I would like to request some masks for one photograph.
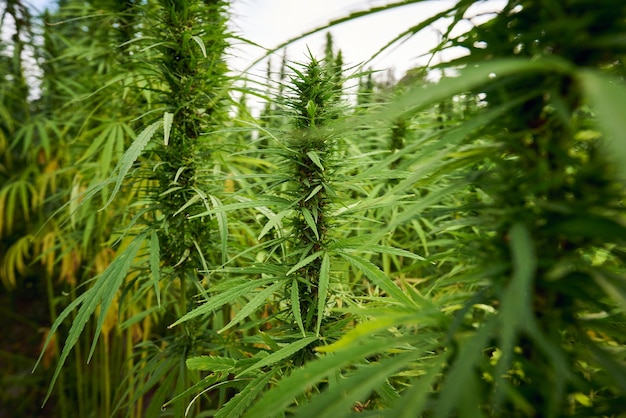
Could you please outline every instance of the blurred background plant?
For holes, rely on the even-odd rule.
[[[432,54],[461,46],[468,54],[454,60],[409,71],[400,81],[382,78],[370,69],[346,67],[330,33],[322,59],[310,53],[306,62],[294,62],[283,52],[280,71],[261,81],[228,72],[225,55],[234,36],[228,31],[228,1],[62,1],[39,21],[20,0],[9,0],[2,12],[2,25],[11,29],[0,45],[0,177],[0,271],[3,321],[1,416],[314,416],[621,417],[626,394],[623,172],[626,93],[623,65],[626,6],[614,1],[509,0],[493,18],[459,34],[455,28],[467,20],[476,1],[459,0],[435,17],[417,21],[396,40],[415,36],[435,21],[448,25]],[[341,17],[316,31],[420,1],[391,3]],[[266,101],[258,118],[246,103],[252,95]],[[435,69],[444,75],[438,82],[427,81]]]

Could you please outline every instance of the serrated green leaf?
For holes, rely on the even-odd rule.
[[[348,378],[340,381],[337,385],[317,396],[314,396],[310,402],[299,407],[295,415],[297,418],[320,417],[348,417],[351,407],[358,401],[364,400],[376,387],[381,385],[392,375],[408,365],[417,356],[417,352],[406,352],[361,368]]]
[[[268,218],[268,222],[264,226],[257,238],[258,241],[267,234],[272,228],[276,228],[276,230],[279,236],[282,235],[282,224],[281,222],[284,217],[291,212],[291,209],[288,209],[272,215]]]
[[[195,191],[197,193],[192,196],[180,207],[172,214],[172,216],[176,216],[180,214],[195,204],[199,202],[204,202],[205,198],[206,200],[206,195],[202,192]]]
[[[372,320],[366,321],[360,324],[354,329],[351,330],[338,341],[330,345],[319,347],[317,351],[324,352],[333,352],[344,349],[353,345],[356,341],[362,337],[367,336],[379,331],[388,329],[395,326],[399,325],[398,318],[389,316],[390,317],[379,318]]]
[[[325,307],[326,307],[328,291],[330,283],[330,259],[328,253],[324,253],[321,264],[319,276],[318,293],[317,319],[316,328],[316,335],[319,336],[321,325],[324,315]]]
[[[220,212],[215,214],[218,225],[218,228],[220,240],[220,245],[222,261],[222,264],[226,264],[228,256],[227,250],[228,242],[228,220],[227,216],[225,212]],[[209,199],[211,200],[213,207],[219,207],[224,205],[219,198],[210,194]]]
[[[239,373],[236,377],[239,377],[258,369],[278,362],[289,357],[307,346],[318,339],[316,336],[309,336],[296,341],[265,357],[260,360],[252,366]]]
[[[103,148],[103,144],[115,144],[121,139],[123,143],[123,131],[120,126],[120,122],[112,122],[109,124],[102,126],[102,131],[94,137],[89,146],[82,155],[76,162],[76,164],[84,162],[94,155],[102,152]],[[110,160],[110,153],[108,153],[106,160]],[[98,131],[89,131],[93,135]],[[106,170],[109,167],[107,163],[106,167],[101,167]]]
[[[119,190],[124,179],[132,166],[155,133],[162,125],[162,121],[157,121],[147,127],[138,135],[129,148],[124,154],[120,160],[115,170],[117,172],[117,176],[114,188],[108,200],[100,210],[101,211],[108,207]]]
[[[301,210],[302,213],[305,221],[310,230],[314,233],[317,240],[320,240],[317,226],[310,211],[306,208],[303,207]]]
[[[423,260],[424,262],[425,258],[419,255],[406,250],[401,249],[394,247],[384,245],[370,244],[363,250],[370,252],[382,254],[386,254],[395,255],[412,259]]]
[[[322,185],[318,185],[313,189],[305,199],[305,201],[307,201],[309,200],[319,192],[323,187]]]
[[[157,232],[153,230],[151,234],[150,240],[149,255],[149,261],[152,278],[154,289],[156,296],[157,302],[157,306],[161,307],[160,296],[160,288],[159,284],[160,280],[160,249]]]
[[[266,333],[262,331],[259,331],[259,335],[260,335],[264,343],[268,345],[272,351],[277,351],[281,348],[280,347],[277,343],[271,336]]]
[[[225,375],[221,373],[216,373],[208,375],[198,382],[184,390],[160,405],[161,411],[164,411],[168,405],[175,404],[179,400],[195,394],[197,396],[187,405],[187,409],[184,415],[188,417],[188,411],[197,397],[198,393],[202,393],[208,389],[215,389],[222,386],[236,386],[238,381],[225,379]],[[171,376],[177,377],[175,373],[166,373],[166,379],[171,379]],[[146,416],[159,416],[159,413],[154,412],[149,415],[147,413]],[[159,381],[159,391],[163,385],[163,381]],[[171,381],[167,387],[173,387]],[[176,407],[180,409],[182,405],[178,404]],[[164,398],[168,394],[163,394]],[[183,416],[181,412],[178,416]],[[171,367],[165,371],[171,370]]]
[[[414,301],[407,297],[401,289],[378,267],[369,261],[359,256],[343,252],[339,252],[339,255],[344,258],[360,271],[375,285],[379,287],[387,293],[394,300],[407,306],[416,306]]]
[[[215,413],[215,418],[239,418],[245,413],[251,403],[257,398],[259,394],[265,390],[265,387],[273,377],[275,373],[271,372],[262,373],[253,380],[240,392],[233,397],[221,408]]]
[[[318,154],[314,151],[310,151],[306,154],[311,160],[320,170],[324,171],[325,169],[320,159]]]
[[[260,210],[265,207],[274,205],[285,206],[289,206],[292,202],[286,199],[274,197],[266,197],[265,199],[253,200],[242,199],[243,201],[236,203],[223,205],[219,207],[216,207],[196,215],[190,216],[189,219],[192,219],[218,213],[224,213],[235,210],[251,208],[256,208]]]
[[[308,256],[299,262],[290,269],[286,274],[288,276],[290,275],[301,268],[304,267],[309,264],[313,261],[321,256],[321,255],[325,253],[322,251],[318,251]]]
[[[268,300],[270,296],[278,291],[284,284],[281,280],[264,289],[254,296],[250,300],[243,308],[239,310],[233,319],[224,327],[217,332],[221,333],[229,329],[243,320],[260,307],[268,303]]]
[[[258,287],[262,287],[274,281],[274,278],[267,278],[263,279],[258,279],[243,283],[232,288],[226,290],[222,293],[212,297],[201,305],[187,313],[167,327],[171,328],[196,317],[199,316],[211,313],[216,309],[226,304],[233,302],[242,296],[251,292]]]
[[[100,311],[98,317],[97,325],[87,361],[89,362],[95,350],[97,341],[110,306],[121,284],[126,277],[131,266],[139,250],[145,244],[145,236],[141,235],[133,240],[126,249],[123,250],[113,261],[98,280],[95,287],[102,281],[102,285],[98,292],[100,294],[94,294],[94,310],[98,300],[100,303]],[[84,312],[90,316],[94,311],[89,312],[89,308]],[[79,311],[78,316],[86,305],[83,305]]]
[[[98,305],[100,305],[100,312],[97,325],[88,358],[92,356],[105,318],[109,307],[116,293],[129,270],[136,255],[144,242],[144,236],[138,236],[119,254],[97,280],[93,286],[69,305],[59,316],[52,326],[35,366],[35,369],[39,363],[52,336],[68,315],[80,305],[79,309],[70,329],[44,401],[44,404],[51,394],[54,385],[65,362],[71,350],[75,345],[87,322],[94,313]]]
[[[288,376],[280,380],[277,385],[264,395],[260,400],[247,411],[244,417],[248,418],[265,417],[275,417],[297,397],[305,392],[321,380],[350,364],[356,363],[373,354],[382,352],[391,347],[401,346],[414,338],[415,337],[402,337],[394,339],[369,341],[362,345],[357,345],[348,350],[335,353],[307,363],[302,368],[296,369]]]
[[[467,180],[462,180],[454,181],[449,185],[439,190],[430,193],[424,197],[417,200],[417,202],[408,207],[391,222],[390,221],[384,231],[392,231],[397,227],[414,218],[419,216],[419,213],[424,209],[432,205],[449,196],[456,191],[460,189],[468,184]]]
[[[373,315],[373,318],[362,322],[346,333],[337,341],[329,345],[317,348],[321,352],[334,352],[345,349],[365,339],[375,333],[389,329],[393,327],[401,327],[406,325],[413,326],[417,325],[422,326],[441,326],[446,324],[445,315],[434,307],[429,309],[420,308],[410,309],[392,309],[384,308],[379,310],[375,310],[370,308],[352,311],[355,315],[360,315],[369,317]]]
[[[291,303],[292,311],[295,320],[304,338],[306,335],[303,322],[301,313],[300,300],[298,281],[295,279],[292,280],[290,296],[291,294]]]
[[[234,359],[226,357],[214,356],[199,356],[188,358],[186,361],[186,365],[188,369],[212,372],[233,372],[237,367],[237,361]]]

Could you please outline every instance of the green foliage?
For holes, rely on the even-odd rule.
[[[228,73],[225,58],[230,41],[227,1],[149,1],[64,1],[44,18],[43,45],[35,42],[34,22],[20,1],[9,1],[2,17],[15,20],[15,37],[0,44],[0,277],[9,299],[29,288],[44,288],[47,301],[46,331],[35,371],[50,382],[47,393],[32,392],[59,416],[347,417],[357,415],[389,417],[620,417],[626,396],[624,242],[624,96],[623,42],[626,8],[614,2],[509,0],[487,21],[461,33],[457,30],[479,1],[463,0],[401,32],[388,46],[414,35],[436,22],[447,24],[432,55],[460,46],[469,53],[452,61],[411,71],[398,83],[382,82],[375,71],[347,69],[328,32],[324,57],[295,64],[284,54],[276,81],[269,66],[264,84]],[[24,53],[30,49],[42,63],[41,99],[28,99]],[[350,20],[421,2],[401,1],[353,13],[309,33],[324,31]],[[254,118],[246,107],[247,94],[268,100],[260,118]],[[348,79],[360,80],[355,101],[344,88]],[[426,79],[433,68],[446,76],[434,84]]]
[[[88,320],[95,312],[99,306],[101,311],[99,316],[94,338],[88,357],[88,361],[92,357],[107,313],[117,292],[128,272],[143,242],[143,237],[138,236],[113,261],[98,279],[96,284],[69,304],[59,316],[57,321],[52,327],[44,344],[43,350],[36,365],[40,362],[44,352],[52,337],[63,320],[79,306],[80,307],[70,329],[47,395],[46,399],[50,396],[51,390],[69,354],[70,350],[74,347]]]

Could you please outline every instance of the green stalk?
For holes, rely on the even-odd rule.
[[[46,287],[49,311],[50,323],[54,323],[57,319],[57,313],[54,298],[54,288],[51,275],[46,273],[45,276]],[[58,392],[58,400],[60,407],[62,417],[69,417],[67,400],[65,392],[65,372],[59,376],[57,394]],[[59,353],[59,343],[55,338],[54,345],[54,352]]]
[[[324,66],[311,56],[310,61],[303,71],[292,67],[296,75],[292,77],[292,95],[286,102],[292,113],[294,129],[288,146],[292,152],[289,156],[294,187],[293,193],[297,203],[293,221],[294,231],[292,241],[294,264],[307,257],[326,249],[328,244],[328,235],[330,227],[328,207],[334,199],[328,194],[332,188],[333,156],[336,146],[336,139],[324,129],[340,115],[339,104],[341,92],[337,88],[337,69],[331,61]],[[298,270],[297,292],[292,288],[292,295],[298,294],[299,298],[301,325],[306,333],[319,333],[319,319],[324,314],[317,309],[326,303],[324,299],[320,305],[319,294],[320,276],[324,257],[320,256]]]
[[[103,404],[104,412],[104,416],[108,417],[111,416],[111,390],[110,367],[110,362],[109,357],[110,353],[109,346],[109,336],[107,332],[103,336],[103,343],[101,344],[102,350],[101,354],[103,357],[103,361],[102,368],[104,376],[103,377],[103,386],[104,406]]]
[[[134,346],[132,338],[132,327],[126,329],[124,343],[125,341],[125,353],[123,357],[122,364],[125,371],[125,375],[128,376],[128,399],[134,399],[136,390],[135,385],[137,384],[136,377],[132,372],[134,363],[133,362],[133,348]],[[142,415],[143,400],[139,399],[135,404],[131,405],[130,412],[130,418],[140,418]]]
[[[151,154],[157,162],[151,161],[145,171],[150,185],[146,192],[152,202],[153,210],[150,219],[145,219],[145,227],[155,231],[158,238],[160,279],[167,282],[172,291],[163,297],[164,320],[171,324],[175,318],[182,317],[193,305],[189,291],[197,286],[201,279],[199,272],[222,261],[216,245],[214,220],[193,217],[205,211],[207,197],[220,193],[219,181],[209,176],[207,168],[216,165],[212,160],[214,150],[221,146],[221,136],[204,134],[222,128],[229,115],[226,107],[227,69],[223,57],[227,42],[225,8],[227,3],[220,0],[202,1],[160,0],[156,15],[150,15],[154,23],[154,37],[160,41],[146,50],[149,54],[158,87],[155,104],[166,112],[164,118],[170,118],[168,140],[155,145]],[[172,397],[195,383],[194,376],[186,370],[185,360],[195,349],[194,345],[198,335],[206,332],[206,324],[194,323],[164,331],[163,335],[164,355],[176,360],[165,362],[163,367],[173,368],[163,377],[174,385],[168,390],[156,391],[159,395],[152,398],[153,405],[163,405]],[[186,396],[173,404],[176,417],[182,415],[190,397]]]
[[[82,347],[81,343],[77,343],[75,347],[76,388],[77,396],[77,400],[78,412],[80,416],[84,416],[85,412],[86,400],[85,388],[84,384],[85,384],[84,378],[82,371],[83,371],[82,352]],[[76,289],[74,285],[71,285],[70,296],[70,300],[75,300],[76,296]],[[76,313],[72,314],[75,318]],[[89,336],[89,333],[85,334]]]

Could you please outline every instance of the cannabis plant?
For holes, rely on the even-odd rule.
[[[123,123],[91,126],[93,118],[84,121],[84,130],[96,137],[78,162],[96,159],[110,163],[112,150],[126,148],[124,138],[127,133],[133,141],[111,170],[103,162],[90,183],[81,187],[83,176],[77,177],[76,192],[68,204],[73,228],[78,213],[88,216],[107,214],[116,216],[118,228],[105,232],[108,246],[117,247],[115,253],[98,264],[102,268],[93,284],[69,304],[53,324],[46,345],[68,315],[77,310],[52,381],[54,385],[72,348],[80,348],[78,339],[84,332],[91,341],[88,358],[94,355],[99,335],[103,335],[105,348],[109,346],[109,336],[124,332],[128,336],[119,352],[124,364],[121,372],[111,373],[109,363],[104,364],[105,381],[104,416],[122,406],[132,416],[142,416],[144,399],[158,382],[160,390],[152,394],[146,412],[152,416],[159,413],[166,400],[194,381],[180,364],[195,346],[196,330],[188,328],[177,334],[166,332],[165,325],[188,310],[191,301],[186,290],[195,287],[202,278],[198,273],[215,260],[210,249],[214,248],[211,223],[189,221],[190,214],[198,211],[193,203],[204,205],[218,201],[202,184],[213,172],[204,168],[210,166],[211,150],[221,146],[214,136],[206,139],[200,137],[228,118],[223,104],[228,97],[225,88],[225,66],[222,56],[226,46],[224,2],[198,3],[164,1],[115,11],[116,28],[121,28],[119,36],[132,36],[119,42],[124,56],[123,65],[133,70],[123,74],[101,69],[109,79],[104,86],[122,84],[134,109],[116,107],[125,100],[97,104],[111,113],[124,110]],[[141,17],[142,31],[133,29],[132,12]],[[99,314],[93,329],[87,325],[98,304]],[[151,141],[157,131],[162,131],[161,145]],[[124,323],[110,322],[115,310]],[[117,394],[110,384],[109,375],[117,379]],[[97,96],[97,91],[80,100],[91,100]],[[161,298],[161,288],[166,289],[167,298]],[[138,356],[134,355],[133,345],[138,343]],[[226,225],[218,221],[222,234]],[[184,406],[179,408],[177,414],[182,416]],[[108,361],[108,347],[103,354]],[[146,158],[141,155],[146,148]]]
[[[255,232],[255,238],[262,241],[234,258],[251,261],[238,267],[225,268],[231,275],[221,284],[209,290],[214,295],[197,308],[178,320],[174,326],[195,318],[209,315],[228,304],[234,309],[232,320],[219,330],[220,334],[241,340],[241,348],[229,358],[212,353],[189,359],[187,364],[191,369],[209,372],[205,378],[206,393],[219,387],[216,382],[237,387],[241,392],[218,410],[216,416],[239,416],[273,378],[296,365],[301,365],[314,356],[313,348],[329,329],[337,332],[337,323],[327,318],[332,286],[331,257],[332,211],[337,199],[334,182],[337,138],[325,130],[328,124],[340,115],[341,110],[335,82],[330,72],[312,57],[302,71],[293,65],[291,83],[285,86],[286,100],[277,104],[284,108],[292,127],[283,131],[276,131],[271,148],[259,151],[273,157],[272,164],[277,173],[264,178],[260,184],[263,188],[245,200],[245,206],[234,204],[208,211],[203,216],[220,211],[230,212],[243,207],[256,208],[268,221]],[[233,373],[238,377],[231,383],[225,379]]]
[[[438,167],[458,167],[462,178],[482,199],[460,199],[457,214],[470,217],[463,227],[479,224],[484,231],[456,250],[454,260],[467,266],[437,273],[410,287],[414,306],[395,297],[389,299],[402,307],[381,310],[365,309],[360,315],[375,319],[360,325],[335,344],[317,350],[334,353],[308,364],[283,379],[252,408],[255,412],[271,416],[290,407],[295,397],[316,383],[327,382],[329,388],[296,409],[295,416],[349,416],[351,401],[360,412],[379,398],[386,379],[393,379],[396,402],[375,416],[619,416],[626,392],[624,386],[623,327],[624,289],[622,249],[623,223],[623,185],[615,164],[622,164],[623,153],[616,148],[623,135],[621,120],[611,108],[623,106],[624,86],[599,71],[623,77],[620,49],[601,42],[623,32],[624,7],[612,3],[510,2],[492,20],[453,40],[447,31],[440,49],[450,45],[463,45],[471,54],[448,65],[462,66],[458,76],[426,89],[414,87],[370,118],[395,120],[396,135],[399,121],[452,95],[475,95],[482,103],[464,123],[435,136],[434,147],[421,147],[408,178],[419,186],[420,176],[430,175],[429,181],[450,186],[439,189],[448,193],[465,189],[453,177],[437,178]],[[417,202],[406,206],[390,226],[401,225],[423,215],[418,212],[443,199],[437,192],[417,195]],[[461,1],[451,12],[457,22],[473,2]],[[448,231],[438,228],[429,235],[435,241]],[[407,191],[410,184],[402,180],[393,192]],[[607,158],[606,149],[614,149],[617,159]],[[338,372],[346,375],[343,381],[333,383]],[[595,127],[596,114],[605,135]]]
[[[434,23],[445,23],[430,63],[449,48],[467,53],[452,61],[411,70],[400,81],[382,80],[375,69],[347,69],[330,33],[320,60],[311,53],[305,63],[292,62],[284,49],[278,74],[260,83],[250,74],[233,75],[227,70],[229,3],[221,0],[61,1],[56,11],[45,13],[40,35],[21,1],[11,0],[3,11],[2,24],[13,18],[14,37],[0,40],[0,279],[14,307],[27,295],[45,295],[44,344],[31,388],[50,381],[47,395],[32,391],[60,416],[339,417],[356,415],[420,417],[619,417],[626,394],[624,244],[624,70],[625,6],[609,0],[507,0],[487,19],[473,19],[481,1],[459,0],[401,32],[389,45],[411,37]],[[422,2],[407,0],[358,11],[307,33],[321,32],[350,20]],[[39,62],[41,98],[30,100],[25,59],[31,52]],[[252,95],[267,100],[261,116],[256,119],[245,101]],[[444,76],[437,82],[429,82],[431,69]],[[361,80],[353,101],[350,80]],[[25,324],[24,312],[5,312]],[[11,365],[10,376],[16,378],[22,369]],[[16,402],[6,390],[0,400]],[[462,22],[475,24],[470,30],[460,30]],[[20,412],[37,414],[21,403]]]

